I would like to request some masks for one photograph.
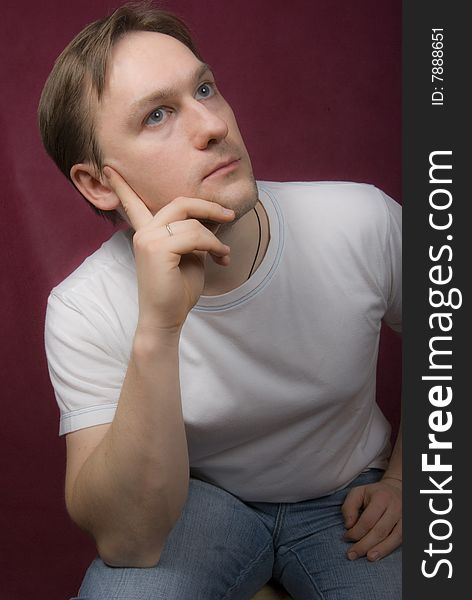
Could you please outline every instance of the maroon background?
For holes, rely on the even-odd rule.
[[[49,290],[113,232],[112,227],[95,216],[46,156],[39,141],[35,114],[41,88],[56,56],[76,32],[117,4],[103,0],[83,0],[77,3],[49,0],[3,3],[0,15],[1,155],[0,168],[2,236],[1,312],[3,319],[1,357],[3,426],[1,455],[0,564],[0,600],[51,600],[68,598],[75,593],[85,568],[94,553],[93,543],[68,520],[63,501],[65,454],[64,440],[58,437],[58,413],[48,377],[43,348],[44,309]],[[401,74],[400,70],[401,0],[308,0],[299,2],[196,0],[174,0],[165,4],[189,22],[205,59],[213,66],[220,87],[235,110],[258,179],[279,180],[341,179],[375,183],[399,201],[401,186],[400,160]],[[398,420],[400,385],[399,342],[389,333],[382,338],[379,401],[396,428]]]

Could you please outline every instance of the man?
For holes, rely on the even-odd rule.
[[[61,433],[67,434],[66,504],[72,519],[95,538],[99,555],[86,574],[78,598],[248,599],[272,576],[295,598],[382,600],[400,598],[401,488],[400,437],[390,457],[389,428],[375,402],[375,371],[381,319],[398,331],[400,324],[400,211],[397,204],[373,186],[344,183],[257,183],[232,110],[220,94],[211,71],[198,54],[184,25],[172,15],[146,6],[121,8],[108,18],[90,25],[63,51],[46,83],[38,110],[43,141],[52,158],[97,211],[127,220],[131,228],[117,233],[50,294],[46,326],[46,344],[50,373],[61,412]]]

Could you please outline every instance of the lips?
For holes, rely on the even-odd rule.
[[[240,159],[236,157],[231,157],[227,159],[223,161],[222,161],[213,167],[211,171],[210,171],[205,175],[204,179],[214,174],[221,169],[222,169],[239,161]]]

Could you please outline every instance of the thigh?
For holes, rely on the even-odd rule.
[[[98,557],[88,569],[79,593],[77,600],[210,600],[244,600],[250,598],[271,576],[273,564],[273,546],[270,532],[252,510],[234,496],[216,486],[191,478],[188,498],[180,518],[168,537],[158,566],[144,569],[107,567]]]
[[[368,561],[365,557],[353,561],[347,560],[346,553],[351,544],[342,540],[345,530],[341,507],[347,494],[352,486],[370,483],[378,480],[383,473],[379,470],[373,470],[363,474],[348,487],[333,494],[317,500],[297,503],[287,507],[283,525],[276,541],[276,553],[274,574],[295,600],[401,600],[401,549],[399,548],[385,558],[375,562]]]

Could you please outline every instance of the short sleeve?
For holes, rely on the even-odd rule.
[[[98,307],[91,306],[85,311],[71,300],[57,295],[53,291],[49,297],[46,315],[45,332],[45,345],[49,374],[61,415],[59,433],[62,435],[86,427],[112,422],[126,370],[126,366],[121,357],[117,356],[107,338],[107,324]]]
[[[396,201],[380,190],[379,191],[385,204],[387,215],[387,222],[385,246],[385,279],[386,301],[387,305],[383,320],[387,325],[395,331],[401,332],[402,328],[402,208]]]

